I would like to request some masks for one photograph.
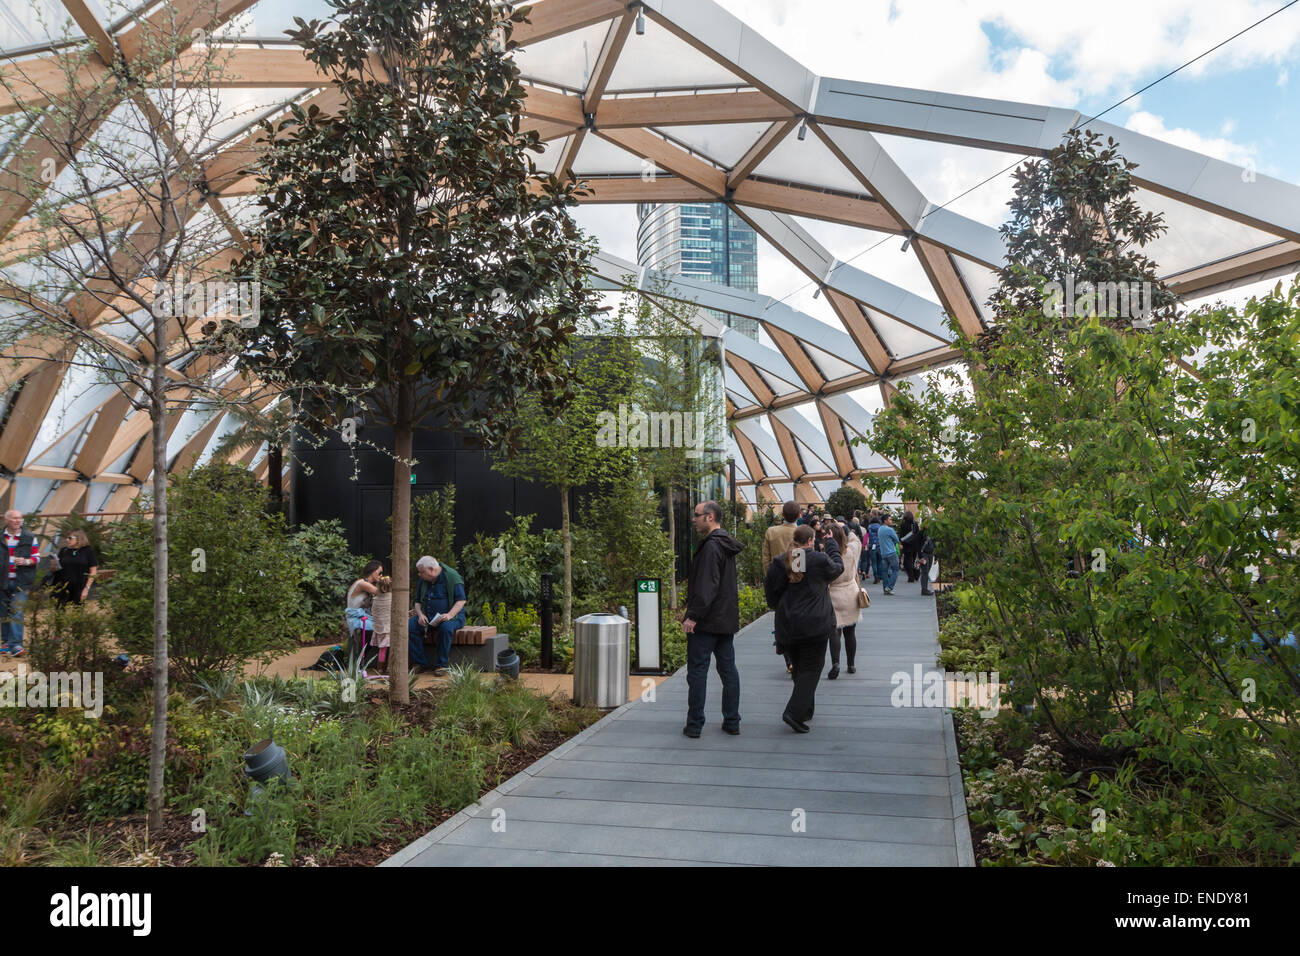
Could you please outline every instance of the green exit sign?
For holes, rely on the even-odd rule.
[[[639,580],[637,583],[638,592],[651,593],[657,593],[659,588],[659,580]]]

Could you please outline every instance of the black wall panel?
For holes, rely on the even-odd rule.
[[[303,441],[295,442],[292,468],[291,517],[301,525],[328,518],[340,518],[346,530],[352,550],[379,558],[389,565],[391,556],[390,516],[393,461],[388,455],[366,448],[366,442],[391,449],[391,430],[368,425],[357,431],[358,442],[351,447],[336,435],[318,449]],[[559,493],[547,487],[505,477],[491,468],[491,458],[480,448],[472,447],[462,434],[444,429],[422,428],[415,431],[413,498],[450,483],[456,486],[455,547],[458,553],[477,533],[498,534],[510,524],[507,514],[536,514],[533,531],[560,527]],[[456,556],[435,556],[455,562]]]

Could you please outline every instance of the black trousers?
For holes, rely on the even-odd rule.
[[[849,625],[832,632],[829,636],[829,643],[832,666],[838,668],[840,659],[841,635],[847,654],[847,663],[849,667],[854,666],[857,646],[856,637],[856,625]]]
[[[829,639],[829,633],[819,637],[790,643],[784,646],[794,667],[794,685],[786,710],[795,720],[806,721],[811,719],[814,711],[815,691],[824,666]]]
[[[903,567],[907,575],[908,582],[915,582],[918,578],[919,574],[919,570],[917,566],[917,559],[919,555],[919,545],[908,544],[904,545],[903,554]]]

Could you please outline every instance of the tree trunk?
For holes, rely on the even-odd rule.
[[[572,619],[573,607],[571,522],[569,503],[569,485],[561,485],[561,514],[562,522],[561,533],[563,549],[563,621],[564,633],[569,634],[571,638],[576,636]]]
[[[268,465],[267,480],[273,511],[278,514],[283,514],[283,497],[282,474],[283,468],[282,449],[277,438],[268,443],[268,453],[267,457]]]
[[[398,704],[409,703],[409,659],[408,616],[411,605],[410,564],[410,462],[413,452],[413,394],[411,384],[403,377],[398,386],[397,412],[394,428],[394,449],[395,453],[392,504],[392,613],[390,651],[390,674],[391,702]]]
[[[153,448],[154,614],[153,683],[153,706],[148,789],[148,827],[156,834],[163,826],[168,685],[168,577],[166,388],[165,369],[167,317],[154,315],[154,347],[151,377],[150,412]]]
[[[670,610],[676,611],[678,606],[678,596],[676,576],[676,556],[675,515],[672,484],[667,482],[666,491],[666,498],[671,559],[669,577],[669,598]]]

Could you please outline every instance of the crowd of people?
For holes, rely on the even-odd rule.
[[[807,733],[815,708],[815,694],[829,650],[831,662],[827,680],[840,677],[841,654],[849,674],[856,673],[857,629],[862,610],[870,606],[868,585],[881,584],[884,596],[895,594],[900,570],[928,596],[934,543],[908,510],[896,530],[893,515],[879,508],[846,519],[785,502],[781,522],[767,529],[762,546],[765,597],[774,614],[773,642],[795,684],[782,718],[796,732]],[[722,682],[723,731],[740,733],[740,682],[733,642],[740,625],[736,559],[744,545],[722,528],[723,510],[716,501],[703,501],[694,510],[693,523],[701,540],[693,558],[682,625],[687,638],[688,717],[682,733],[698,739],[704,726],[707,671],[713,660]],[[466,592],[463,577],[427,554],[416,562],[418,578],[408,618],[409,661],[418,670],[446,676],[454,634],[465,625]],[[392,584],[380,561],[370,561],[346,591],[344,615],[350,637],[349,652],[385,671],[391,642]],[[23,656],[23,606],[35,580],[40,554],[36,535],[24,527],[23,514],[13,509],[5,513],[7,576],[0,594],[1,654]],[[74,530],[65,535],[61,549],[50,557],[50,580],[57,603],[80,603],[86,599],[98,573],[97,558],[84,532]]]
[[[884,595],[895,595],[901,568],[909,583],[921,582],[921,593],[928,596],[935,543],[908,510],[896,530],[892,513],[878,508],[846,518],[817,513],[812,506],[802,509],[793,501],[784,503],[781,523],[766,529],[762,546],[765,598],[774,615],[773,638],[794,685],[781,719],[795,732],[808,733],[815,708],[815,693],[830,650],[831,666],[826,679],[839,678],[842,651],[848,674],[856,673],[857,628],[863,609],[870,607],[869,585],[881,584]],[[698,739],[705,722],[706,685],[710,660],[714,661],[723,686],[722,730],[739,735],[740,677],[735,663],[734,636],[739,627],[736,556],[742,549],[741,543],[721,527],[723,509],[714,501],[704,501],[696,506],[692,520],[701,539],[692,563],[687,606],[681,617],[688,644],[688,712],[683,734]]]

